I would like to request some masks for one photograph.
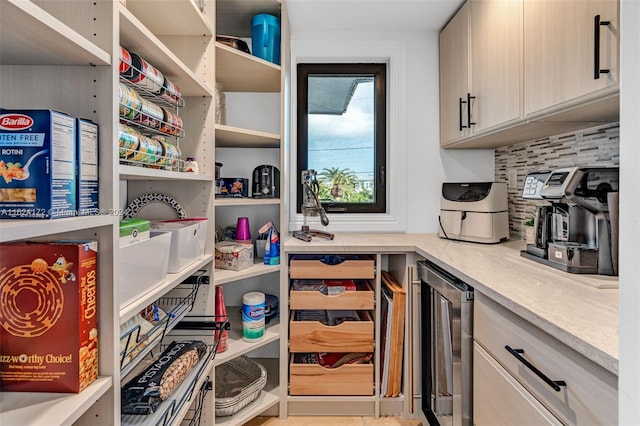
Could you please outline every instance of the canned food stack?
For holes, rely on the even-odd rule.
[[[185,105],[179,87],[164,75],[161,71],[137,54],[130,52],[121,46],[119,70],[120,75],[119,106],[120,129],[119,136],[119,153],[120,163],[176,171],[183,171],[184,163],[178,140],[184,136],[183,123],[177,109]]]

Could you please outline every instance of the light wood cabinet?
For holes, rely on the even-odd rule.
[[[537,400],[563,424],[571,425],[594,424],[617,424],[617,377],[575,351],[566,344],[554,338],[481,293],[477,292],[474,304],[474,340],[485,352],[485,362],[479,361],[479,370],[474,373],[474,398],[480,405],[478,413],[481,419],[501,418],[503,405],[500,401],[514,398],[513,392],[521,393],[529,400]],[[526,411],[522,413],[514,413],[520,421],[526,421],[528,415]],[[490,363],[494,366],[492,374],[487,367]],[[516,381],[520,386],[506,385]],[[487,381],[496,385],[488,385]]]
[[[521,118],[521,103],[522,1],[486,0],[468,0],[442,31],[440,37],[441,131],[441,145],[446,146],[504,124]]]
[[[619,81],[618,58],[619,45],[618,0],[557,1],[529,0],[524,3],[525,99],[525,112],[528,116],[575,101],[585,102],[598,96],[607,89],[616,87]],[[601,25],[595,25],[597,16]]]
[[[440,45],[439,55],[440,61],[440,139],[443,146],[469,135],[468,118],[468,107],[467,98],[469,90],[469,2],[465,2],[460,9],[441,32],[439,41]]]
[[[478,344],[474,342],[474,358],[473,362],[474,380],[474,396],[473,400],[474,408],[473,424],[477,426],[505,426],[518,425],[522,426],[563,425],[560,421],[556,418],[516,380]]]
[[[469,0],[441,32],[440,45],[441,106],[441,146],[448,148],[493,148],[578,130],[619,120],[619,39],[618,0],[517,1]],[[466,83],[456,74],[465,67],[464,56],[453,56],[468,47],[467,66],[469,75]],[[463,92],[465,86],[469,95]]]

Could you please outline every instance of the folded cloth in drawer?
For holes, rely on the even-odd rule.
[[[368,363],[372,358],[373,353],[350,352],[352,353],[334,353],[321,352],[317,353],[303,353],[295,354],[294,361],[301,364],[316,364],[330,368],[336,368],[346,364],[359,364]]]
[[[188,341],[172,342],[162,354],[147,368],[123,386],[121,390],[121,414],[153,414],[161,403],[168,398],[171,394],[182,382],[191,370],[208,350],[205,342],[197,341]]]

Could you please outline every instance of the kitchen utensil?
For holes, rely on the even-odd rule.
[[[263,59],[280,65],[280,23],[279,19],[272,15],[266,14],[260,14],[254,16],[251,21],[252,47],[253,55],[257,56]]]

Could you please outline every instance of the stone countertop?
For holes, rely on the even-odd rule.
[[[334,241],[314,237],[313,242],[305,242],[289,237],[283,243],[284,253],[325,252],[360,253],[390,253],[415,252],[449,271],[475,288],[611,372],[618,375],[618,277],[566,273],[521,257],[519,251],[524,248],[523,240],[512,240],[498,244],[480,244],[441,239],[435,234],[336,234]]]

